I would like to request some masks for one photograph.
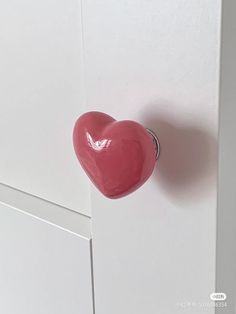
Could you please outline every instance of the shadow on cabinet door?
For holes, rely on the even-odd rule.
[[[145,124],[155,132],[160,140],[161,150],[160,156],[155,174],[154,174],[157,181],[158,187],[162,187],[165,193],[176,202],[194,202],[201,201],[212,189],[216,185],[217,163],[217,148],[216,139],[205,129],[197,125],[191,124],[184,124],[182,120],[181,124],[167,116],[159,116],[151,115],[146,117]]]

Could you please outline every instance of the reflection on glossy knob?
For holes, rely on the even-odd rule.
[[[144,184],[153,172],[156,161],[159,154],[159,145],[157,137],[149,129],[145,129],[142,125],[136,122],[127,120],[121,121],[117,121],[109,115],[99,112],[88,112],[79,117],[75,125],[73,135],[73,142],[76,155],[82,167],[96,187],[107,197],[113,199],[122,197],[127,195],[134,191]]]

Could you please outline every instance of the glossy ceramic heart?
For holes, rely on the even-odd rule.
[[[134,191],[144,184],[152,173],[156,162],[156,149],[152,137],[144,127],[138,123],[133,121],[117,121],[105,113],[97,112],[89,112],[82,115],[77,121],[74,128],[73,137],[74,148],[78,159],[88,176],[98,189],[106,196],[110,198],[117,198],[122,197]]]

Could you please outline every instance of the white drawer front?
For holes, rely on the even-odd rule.
[[[1,88],[0,97],[0,142],[1,146],[0,163],[0,181],[9,185],[72,209],[89,215],[89,206],[87,181],[77,163],[72,146],[72,128],[77,117],[84,109],[82,103],[83,99],[81,53],[81,34],[80,1],[53,0],[31,1],[3,0],[0,4],[0,84]]]
[[[67,231],[61,229],[8,206],[0,204],[0,252],[1,256],[0,263],[0,313],[9,314],[91,314],[93,313],[90,249],[90,240],[81,237],[74,233]]]

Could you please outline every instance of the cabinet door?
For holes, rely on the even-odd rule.
[[[81,43],[81,14],[80,1],[55,0],[2,0],[0,4],[0,105],[0,141],[1,145],[0,164],[0,182],[85,214],[90,215],[89,196],[87,181],[74,156],[72,141],[72,131],[76,118],[84,111],[83,100],[83,88],[82,77],[83,73]]]
[[[119,119],[134,119],[156,132],[161,143],[161,151],[156,170],[149,181],[138,191],[122,199],[110,200],[103,197],[94,189],[92,195],[92,211],[94,246],[94,262],[96,314],[154,314],[158,313],[167,314],[188,312],[192,314],[207,313],[213,314],[215,310],[211,303],[210,295],[215,289],[215,272],[217,172],[219,69],[221,14],[221,1],[201,0],[149,0],[85,0],[83,7],[88,109],[103,111]]]
[[[64,230],[54,225],[48,223],[16,209],[0,203],[0,312],[6,314],[93,314],[93,308],[90,245],[90,240],[80,236],[73,232]]]

